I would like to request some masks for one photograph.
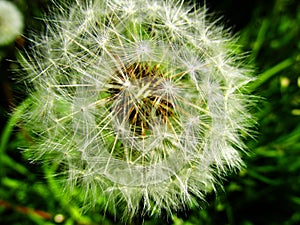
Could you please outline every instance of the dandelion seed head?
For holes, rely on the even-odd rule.
[[[23,17],[21,13],[17,7],[12,3],[8,1],[4,0],[1,0],[0,3],[0,46],[7,45],[13,42],[17,37],[17,36],[21,35],[24,26],[23,21]]]
[[[71,190],[79,186],[85,194],[84,206],[94,206],[101,197],[106,198],[107,208],[122,208],[125,220],[139,213],[158,214],[164,210],[171,214],[180,208],[190,205],[205,199],[205,194],[216,189],[220,177],[231,171],[241,169],[242,163],[241,152],[246,151],[242,139],[242,134],[249,133],[251,126],[251,116],[248,109],[251,105],[251,97],[245,95],[242,90],[252,79],[246,66],[236,58],[228,48],[235,46],[234,40],[222,29],[209,22],[203,9],[195,9],[184,5],[182,1],[131,0],[111,1],[96,0],[85,4],[78,2],[68,5],[68,9],[60,10],[56,20],[46,21],[48,29],[46,34],[36,39],[31,55],[22,57],[24,68],[28,74],[28,81],[32,87],[29,91],[33,101],[24,117],[24,123],[34,134],[36,144],[27,149],[37,159],[44,158],[67,166],[66,173],[66,187]]]

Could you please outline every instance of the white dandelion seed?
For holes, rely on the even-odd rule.
[[[12,3],[4,0],[0,0],[0,46],[7,45],[13,42],[22,32],[24,24],[23,23],[23,16],[17,7]]]
[[[246,96],[243,91],[252,79],[249,75],[250,71],[232,51],[236,44],[226,32],[208,21],[202,8],[198,9],[185,6],[182,1],[132,0],[111,1],[95,0],[84,4],[79,1],[56,14],[56,19],[47,20],[47,33],[41,37],[37,37],[31,54],[23,58],[23,64],[28,74],[28,81],[31,85],[30,95],[33,101],[24,117],[24,122],[34,134],[36,144],[28,149],[34,159],[44,158],[67,166],[67,187],[78,186],[85,190],[86,205],[95,205],[99,197],[106,197],[108,208],[125,207],[124,217],[132,217],[138,212],[153,214],[165,210],[170,214],[180,208],[205,198],[205,193],[214,190],[219,177],[232,170],[238,170],[243,164],[240,153],[246,149],[242,141],[242,134],[249,133],[252,122],[248,108],[251,104],[251,96]]]

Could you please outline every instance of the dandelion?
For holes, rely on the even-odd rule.
[[[17,7],[12,3],[4,0],[0,0],[0,46],[8,45],[9,44],[15,40],[18,35],[20,35],[23,29],[23,17],[21,13]]]
[[[34,143],[28,150],[34,160],[43,160],[64,165],[68,190],[78,185],[85,193],[85,205],[94,206],[101,197],[106,199],[107,208],[116,209],[124,206],[124,216],[130,218],[138,213],[151,215],[165,211],[171,214],[177,210],[204,200],[206,193],[214,190],[220,178],[231,171],[240,169],[243,164],[241,153],[246,150],[241,138],[250,131],[252,121],[249,110],[252,100],[246,93],[247,83],[251,81],[250,72],[236,53],[236,43],[226,30],[215,25],[208,20],[205,9],[184,5],[183,1],[131,0],[94,0],[59,6],[51,19],[45,19],[46,31],[44,35],[36,38],[30,54],[23,57],[22,62],[27,72],[32,102],[23,118],[26,128],[32,132]]]

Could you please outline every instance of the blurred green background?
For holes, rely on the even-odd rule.
[[[202,209],[196,207],[186,211],[182,211],[170,218],[163,215],[159,218],[145,218],[145,224],[204,225],[300,225],[300,86],[300,2],[296,0],[269,0],[265,1],[253,0],[206,0],[206,5],[211,11],[222,17],[227,27],[231,27],[233,32],[240,37],[239,42],[243,47],[243,51],[249,52],[249,57],[255,67],[258,79],[251,87],[254,94],[262,97],[253,111],[257,118],[256,134],[255,139],[245,140],[251,152],[245,159],[247,167],[237,174],[230,174],[224,182],[224,189],[220,189],[217,195],[209,195]],[[18,116],[22,111],[13,111],[26,97],[23,84],[17,78],[16,72],[19,66],[16,60],[17,52],[29,46],[27,39],[19,36],[12,44],[0,47],[0,148],[0,224],[26,225],[31,224],[70,224],[83,225],[106,224],[122,224],[118,219],[108,214],[105,218],[100,208],[92,209],[80,215],[80,203],[76,204],[76,198],[71,202],[64,198],[62,187],[49,176],[54,169],[40,164],[31,164],[21,152],[19,148],[26,139],[18,125]],[[39,33],[43,28],[43,22],[39,19],[52,3],[46,0],[11,0],[22,12],[25,22],[24,36],[28,37],[32,29]],[[142,222],[141,218],[137,218],[132,224],[138,224]],[[14,117],[9,116],[14,112]]]

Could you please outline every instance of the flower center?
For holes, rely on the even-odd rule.
[[[114,103],[113,109],[120,125],[129,125],[130,131],[139,136],[145,136],[155,123],[159,122],[162,123],[166,123],[169,117],[173,115],[174,105],[168,97],[163,94],[166,80],[158,65],[151,66],[149,63],[136,63],[128,66],[125,66],[118,71],[116,73],[115,79],[111,81],[112,87],[108,90],[112,96]]]

